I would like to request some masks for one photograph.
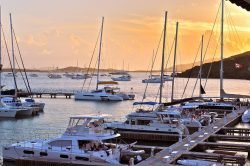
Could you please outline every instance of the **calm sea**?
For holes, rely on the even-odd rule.
[[[55,99],[51,99],[48,97],[44,97],[46,98],[36,99],[46,103],[44,113],[42,113],[38,116],[20,119],[0,119],[0,149],[4,145],[7,145],[15,142],[20,141],[38,138],[49,138],[54,137],[62,133],[68,125],[69,116],[83,114],[81,115],[94,114],[111,114],[115,120],[124,119],[127,114],[133,111],[132,101],[114,102],[102,102],[80,101],[76,101],[73,99],[65,99],[65,97],[59,97]],[[53,79],[48,78],[46,73],[38,73],[38,77],[34,78],[30,77],[31,89],[39,91],[43,90],[50,91],[74,91],[81,90],[83,84],[83,80],[73,80],[69,78]],[[136,101],[141,101],[146,85],[140,82],[148,76],[144,73],[131,73],[133,79],[129,82],[120,82],[119,85],[122,91],[130,92],[131,88],[136,95]],[[238,80],[224,79],[224,88],[226,92],[241,94],[249,94],[250,88],[249,80]],[[206,96],[218,96],[219,88],[219,79],[209,79],[206,88]],[[177,78],[175,85],[175,98],[182,96],[187,79],[185,78]],[[156,97],[159,91],[159,84],[149,84],[147,88],[147,100],[155,100]],[[191,95],[197,96],[199,90],[198,86],[193,90],[195,85],[196,79],[191,79],[186,89],[186,93],[184,93],[184,97],[191,97]],[[171,90],[171,82],[166,82],[164,86],[164,100],[168,100],[170,98]],[[5,88],[11,88],[14,86],[13,82],[13,78],[4,76],[4,73],[2,77]],[[89,84],[89,80],[85,83],[84,90],[88,87],[92,90],[95,86],[96,80],[94,76],[91,84]],[[19,74],[17,78],[18,87],[22,89],[25,87],[20,74]],[[110,80],[109,76],[103,76],[100,80]],[[242,127],[249,127],[249,125],[239,125]],[[2,151],[0,150],[0,156],[2,155]]]

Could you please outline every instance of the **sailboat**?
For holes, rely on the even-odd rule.
[[[136,131],[136,135],[140,132],[161,133],[176,134],[182,135],[185,134],[189,134],[189,128],[197,128],[195,129],[201,128],[201,124],[198,120],[189,118],[187,117],[183,117],[181,112],[184,110],[184,108],[182,107],[164,108],[162,101],[163,88],[164,78],[164,66],[165,44],[166,23],[167,17],[167,11],[165,15],[164,37],[163,40],[162,63],[161,67],[160,88],[160,93],[159,102],[136,102],[132,105],[135,106],[135,111],[134,111],[126,116],[126,122],[117,122],[107,123],[106,126],[108,128],[113,128],[117,130],[121,133],[124,131]],[[178,23],[177,21],[176,32],[176,39],[177,37],[178,27]],[[188,112],[189,108],[185,108]],[[176,42],[177,44],[177,39]],[[176,56],[176,51],[175,54]]]
[[[34,104],[27,103],[23,104],[20,99],[17,98],[17,88],[15,75],[13,76],[14,80],[15,88],[15,92],[14,96],[9,96],[1,97],[1,102],[5,103],[6,107],[13,109],[17,109],[22,110],[18,112],[19,117],[20,116],[29,116],[37,114],[40,109],[44,107],[44,103],[40,103],[41,108],[37,105],[34,105],[35,102],[32,103]],[[10,19],[11,35],[12,53],[12,62],[11,64],[12,72],[15,73],[15,63],[14,46],[13,40],[14,36],[14,32],[12,24],[12,18],[10,13]],[[7,46],[6,47],[7,49]],[[18,48],[19,50],[19,47]]]
[[[8,118],[14,118],[27,112],[28,110],[24,108],[14,108],[7,106],[4,102],[3,103],[1,99],[0,101],[0,117],[3,118],[1,117]],[[0,10],[0,87],[2,87],[1,84],[2,68],[3,64],[2,66],[2,42],[1,44],[2,38],[2,31],[1,14],[1,7]],[[0,88],[0,98],[2,98],[2,92],[1,94],[2,88]]]
[[[101,30],[99,48],[98,64],[97,73],[97,78],[96,89],[89,92],[90,91],[83,91],[77,92],[74,94],[75,100],[85,100],[104,101],[123,101],[124,97],[123,99],[122,95],[116,91],[120,89],[118,88],[108,87],[100,88],[99,90],[99,85],[117,85],[118,83],[114,81],[99,81],[100,74],[99,69],[100,71],[100,63],[102,44],[103,27],[104,21],[104,16],[102,19]]]

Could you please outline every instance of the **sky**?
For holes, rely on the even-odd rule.
[[[164,20],[164,12],[168,10],[166,57],[167,60],[170,53],[170,49],[174,39],[176,22],[179,22],[177,53],[177,64],[193,63],[199,47],[202,35],[204,35],[204,51],[207,46],[208,40],[211,33],[212,33],[211,41],[208,47],[206,55],[206,59],[212,59],[215,53],[215,58],[219,57],[219,49],[215,49],[219,39],[220,21],[220,12],[218,16],[213,33],[211,32],[220,4],[220,0],[133,0],[75,0],[71,1],[67,0],[0,0],[2,11],[2,19],[3,29],[6,35],[9,51],[11,52],[9,13],[12,13],[13,26],[15,31],[26,68],[51,68],[73,66],[88,67],[100,29],[102,16],[105,17],[102,48],[101,68],[111,68],[131,70],[146,70],[152,61],[153,50],[156,52],[163,28]],[[226,1],[225,14],[225,57],[250,50],[250,13],[239,7]],[[157,56],[156,63],[154,69],[160,69],[160,62],[162,51],[162,45],[161,43]],[[4,44],[2,47],[4,67],[8,67],[9,63]],[[172,66],[173,56],[173,51],[168,62],[168,66]],[[98,46],[94,55],[93,68],[97,58]],[[17,49],[15,45],[15,55],[18,56]]]

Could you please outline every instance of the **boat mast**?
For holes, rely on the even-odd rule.
[[[103,31],[104,17],[102,17],[102,19],[101,31],[100,40],[99,53],[98,60],[98,64],[97,75],[97,79],[96,90],[98,90],[99,76],[100,62],[101,53],[102,45],[102,37]]]
[[[198,96],[202,97],[202,72],[203,58],[203,43],[204,35],[202,35],[201,44],[201,48],[200,63],[200,70],[199,74],[200,80],[200,95]]]
[[[173,68],[173,72],[172,76],[173,74],[172,78],[173,76],[172,83],[172,91],[171,98],[171,102],[173,102],[174,98],[174,86],[175,82],[176,68],[176,59],[177,49],[178,35],[178,28],[179,22],[176,22],[176,32],[175,36],[176,34],[175,38],[175,42],[174,57]]]
[[[2,95],[1,96],[2,86],[1,80],[2,68],[2,29],[1,14],[1,5],[0,8],[0,99]]]
[[[223,99],[223,62],[224,46],[224,0],[222,0],[221,5],[222,9],[221,10],[221,64],[220,68],[221,66],[220,71],[220,99]]]
[[[165,59],[164,61],[165,49],[166,36],[166,32],[167,16],[167,12],[166,10],[165,15],[164,28],[163,43],[162,57],[161,72],[161,79],[160,88],[160,92],[159,103],[162,103],[162,93],[163,89],[164,77],[164,63]]]
[[[13,57],[12,61],[13,60],[12,64],[13,62],[12,66],[13,70],[12,69],[14,80],[16,83],[15,76],[16,72],[15,71],[15,62],[14,49],[13,36],[13,32],[12,19],[11,12],[10,14],[10,23],[11,33],[11,37],[12,51],[12,59]],[[15,82],[15,92],[14,97],[17,97],[17,87]]]

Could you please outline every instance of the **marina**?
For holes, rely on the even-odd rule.
[[[105,102],[97,105],[92,102],[76,102],[72,99],[61,98],[57,100],[48,98],[39,99],[46,103],[45,112],[36,117],[31,122],[30,119],[21,119],[16,122],[12,120],[2,121],[0,123],[1,127],[4,123],[21,126],[19,127],[12,126],[18,131],[22,125],[27,130],[18,136],[16,140],[32,140],[35,134],[36,138],[42,137],[49,138],[58,134],[58,129],[62,132],[65,125],[64,121],[67,121],[67,117],[74,115],[84,114],[98,114],[99,112],[103,114],[113,114],[114,119],[118,120],[131,112],[132,108],[131,107],[133,101],[125,101],[125,103],[115,103],[109,104]],[[231,116],[236,114],[232,111],[227,111],[228,117],[226,123],[223,117],[224,115],[221,110],[221,116],[217,123],[209,126],[209,131],[214,127],[219,127],[213,132],[209,132],[209,137],[206,137],[204,129],[198,132],[204,136],[200,144],[195,144],[198,151],[188,150],[186,148],[182,155],[183,158],[188,158],[184,156],[193,156],[189,153],[195,154],[203,158],[208,158],[208,160],[214,161],[217,156],[212,153],[208,153],[200,152],[202,148],[203,152],[208,147],[213,149],[217,149],[216,141],[248,142],[250,131],[248,128],[243,128],[243,123],[238,127],[234,127],[242,121],[240,117],[246,107],[242,106],[241,110],[236,113],[240,116]],[[169,153],[168,151],[171,144],[164,142],[159,145],[155,144],[155,145],[144,143],[151,139],[161,141],[165,139],[170,140],[174,143],[179,144],[179,137],[177,134],[175,140],[173,140],[173,135],[163,137],[155,133],[153,138],[151,133],[143,135],[145,136],[139,135],[133,137],[130,132],[125,132],[120,135],[124,135],[124,139],[128,138],[133,141],[142,138],[145,140],[138,140],[141,144],[135,145],[136,149],[144,149],[150,155],[153,148],[154,150],[155,156],[151,157],[158,160],[157,156],[161,154],[156,153],[162,150],[167,152],[163,155],[167,156]],[[229,146],[233,149],[226,149],[227,145],[218,143],[221,151],[227,151],[235,150],[241,152],[241,151],[245,152],[249,147],[246,145],[241,145]],[[244,158],[232,155],[227,156],[225,156],[225,160],[239,163],[241,161],[247,161],[247,155]],[[139,82],[143,75],[144,74],[133,74],[134,80],[131,81]],[[35,161],[21,160],[16,162],[24,165],[25,164],[34,164]],[[2,137],[3,143],[2,145],[6,145],[15,140],[6,140],[6,138]],[[50,122],[50,117],[59,116],[60,119],[55,120],[54,123]],[[37,127],[25,126],[30,123],[35,123],[40,126],[39,129]],[[193,137],[191,135],[188,137],[183,134],[183,144],[186,139]],[[143,94],[142,93],[143,89],[138,88],[137,94]],[[177,78],[177,85],[182,83],[181,78]],[[152,160],[149,158],[141,162],[142,164]],[[75,109],[73,110],[66,105],[74,105]],[[88,110],[82,108],[82,104],[87,105]],[[216,95],[211,92],[215,91],[212,88],[210,92],[212,97]],[[236,80],[235,88],[241,82]],[[207,140],[212,141],[206,145],[201,143],[206,143]],[[47,164],[53,164],[57,165],[59,163],[52,163],[48,162]],[[8,138],[7,132],[9,127],[8,126],[5,134]],[[170,162],[167,160],[163,159],[162,162]],[[199,134],[194,137],[200,139]],[[52,127],[50,132],[46,129]],[[137,99],[141,97],[141,95],[137,95]],[[42,161],[41,165],[46,164]],[[216,80],[211,80],[212,82],[216,82]],[[76,82],[74,86],[78,86]],[[98,109],[94,108],[98,105]],[[246,85],[249,82],[245,81]],[[122,86],[127,83],[123,83]],[[114,108],[116,111],[112,111]],[[53,131],[55,133],[49,133]],[[43,133],[46,133],[43,137]],[[22,136],[24,133],[25,137]]]
[[[56,16],[46,7],[51,18],[44,15],[39,22],[33,10],[35,21],[40,23],[35,32],[33,22],[26,33],[21,29],[24,15],[16,15],[16,10],[12,9],[15,14],[13,18],[11,11],[6,18],[5,10],[2,18],[2,10],[0,5],[0,153],[0,166],[60,166],[67,165],[76,166],[80,165],[107,166],[115,165],[146,166],[178,165],[183,166],[244,166],[250,165],[250,95],[249,87],[250,55],[246,27],[250,26],[242,19],[249,16],[250,4],[249,0],[237,0],[245,3],[239,3],[234,0],[213,2],[209,1],[200,2],[199,6],[203,11],[194,19],[194,13],[198,9],[197,2],[186,3],[186,9],[181,8],[179,2],[162,2],[145,4],[132,10],[124,3],[114,19],[114,9],[106,6],[113,0],[109,0],[104,3],[100,1],[102,8],[92,8],[86,11],[84,17],[74,14],[75,18],[71,20],[73,12],[78,10],[75,4],[62,2],[60,10],[67,6],[69,10],[68,15],[63,14],[65,21],[69,19],[71,23],[67,25],[64,22],[59,30],[56,24],[51,24],[55,29],[48,30],[49,25],[42,27],[45,22]],[[47,70],[38,70],[30,69],[43,64],[50,66]],[[98,24],[93,22],[93,18],[106,10],[106,16],[98,17]],[[85,9],[86,4],[90,3],[96,6],[96,2],[87,2],[74,2]],[[88,18],[88,24],[83,26],[77,20]],[[163,10],[161,17],[153,8],[157,6]],[[9,11],[15,4],[3,2]],[[152,11],[139,14],[147,5]],[[139,10],[129,16],[124,14],[135,9]],[[159,4],[171,4],[167,12],[164,6]],[[124,57],[128,63],[127,71],[124,68]],[[30,1],[31,9],[35,8],[36,3]],[[70,60],[76,61],[76,67],[72,66]],[[153,49],[153,57],[146,56]],[[34,54],[36,58],[32,60],[30,53]],[[145,69],[145,60],[150,60]],[[237,23],[233,22],[233,17],[237,17]],[[129,70],[131,63],[135,71]],[[117,65],[123,62],[122,69]],[[240,5],[243,9],[238,8],[235,4]],[[23,53],[31,59],[24,58]],[[5,26],[5,22],[9,22],[9,26]],[[35,10],[39,11],[42,4]],[[197,9],[191,12],[187,9]],[[176,9],[181,9],[178,15]],[[30,35],[28,39],[22,36]],[[64,64],[69,67],[61,68]],[[208,3],[215,8],[208,7]],[[56,43],[53,38],[56,34]],[[55,2],[50,2],[52,7]],[[151,13],[149,18],[146,13]],[[143,36],[138,30],[143,31]],[[46,28],[42,32],[40,28]]]

